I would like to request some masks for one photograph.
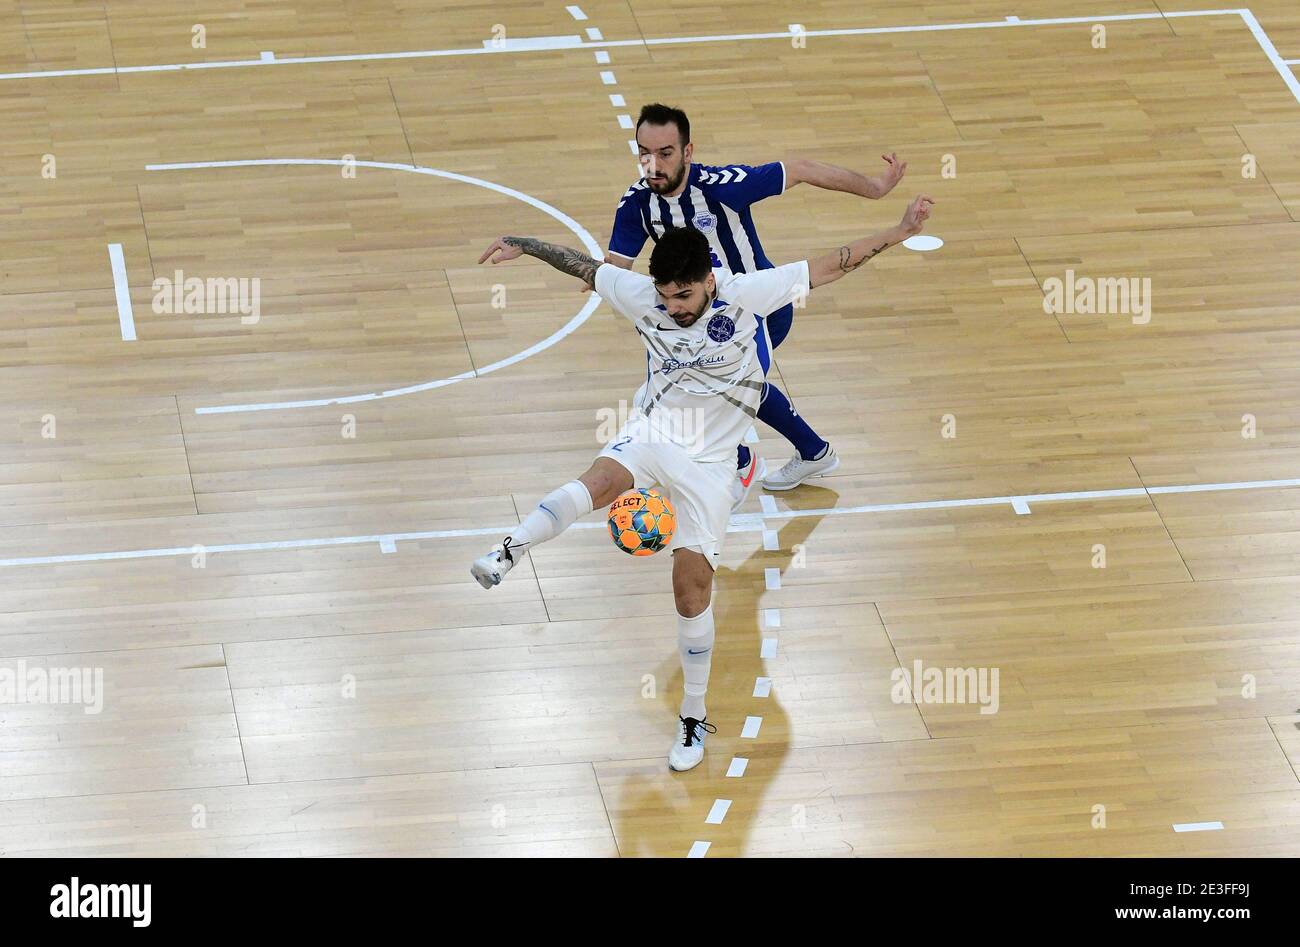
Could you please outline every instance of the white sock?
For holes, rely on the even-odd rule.
[[[548,494],[510,535],[510,548],[526,550],[531,547],[555,538],[582,516],[592,511],[594,507],[589,491],[581,481],[574,480]]]
[[[678,642],[684,680],[684,693],[679,716],[704,720],[706,715],[705,699],[710,671],[712,652],[715,641],[715,627],[711,605],[693,619],[678,615]]]

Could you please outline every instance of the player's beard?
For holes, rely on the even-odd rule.
[[[694,315],[690,321],[685,323],[677,322],[678,328],[688,328],[696,324],[701,317],[708,309],[712,301],[712,296],[706,292],[705,298],[699,310]]]
[[[686,172],[686,165],[684,161],[681,167],[675,176],[668,177],[662,182],[657,183],[651,180],[647,176],[647,183],[652,191],[657,194],[664,194],[673,192],[679,187],[683,180]]]

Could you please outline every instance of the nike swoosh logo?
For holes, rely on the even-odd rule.
[[[656,329],[663,331],[672,331],[675,327],[667,327],[659,325],[656,325]]]
[[[688,648],[688,654],[692,655],[696,655],[708,653],[712,649],[704,649],[700,651],[696,651]]]
[[[741,483],[744,488],[748,489],[752,481],[756,471],[757,461],[757,455],[755,454],[751,459],[751,463],[747,475],[741,479]]]

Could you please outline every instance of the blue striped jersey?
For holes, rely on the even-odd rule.
[[[708,238],[716,266],[738,273],[747,273],[774,267],[763,250],[754,226],[750,206],[764,198],[782,194],[785,188],[785,169],[780,161],[757,166],[731,165],[714,167],[692,163],[685,188],[676,197],[663,197],[654,193],[643,179],[628,188],[617,207],[609,249],[611,253],[634,260],[648,238],[657,242],[668,227],[688,227],[700,231]]]

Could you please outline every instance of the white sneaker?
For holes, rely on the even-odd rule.
[[[773,476],[762,479],[762,486],[768,491],[781,491],[793,489],[808,479],[827,475],[838,468],[840,461],[833,448],[829,446],[821,459],[813,461],[805,460],[797,453],[781,468]]]
[[[751,449],[751,463],[744,469],[737,469],[737,478],[733,483],[733,496],[735,497],[731,510],[733,514],[739,511],[754,484],[762,479],[766,474],[766,465],[764,460],[759,456],[755,450]]]
[[[679,717],[679,722],[677,738],[669,753],[669,767],[675,771],[686,771],[692,769],[702,761],[704,753],[704,741],[706,733],[716,733],[716,728],[704,721],[689,717],[685,718]]]
[[[505,576],[518,561],[519,549],[511,550],[511,537],[506,537],[503,543],[497,544],[485,555],[474,561],[471,567],[471,574],[483,588],[488,589],[500,584]]]

